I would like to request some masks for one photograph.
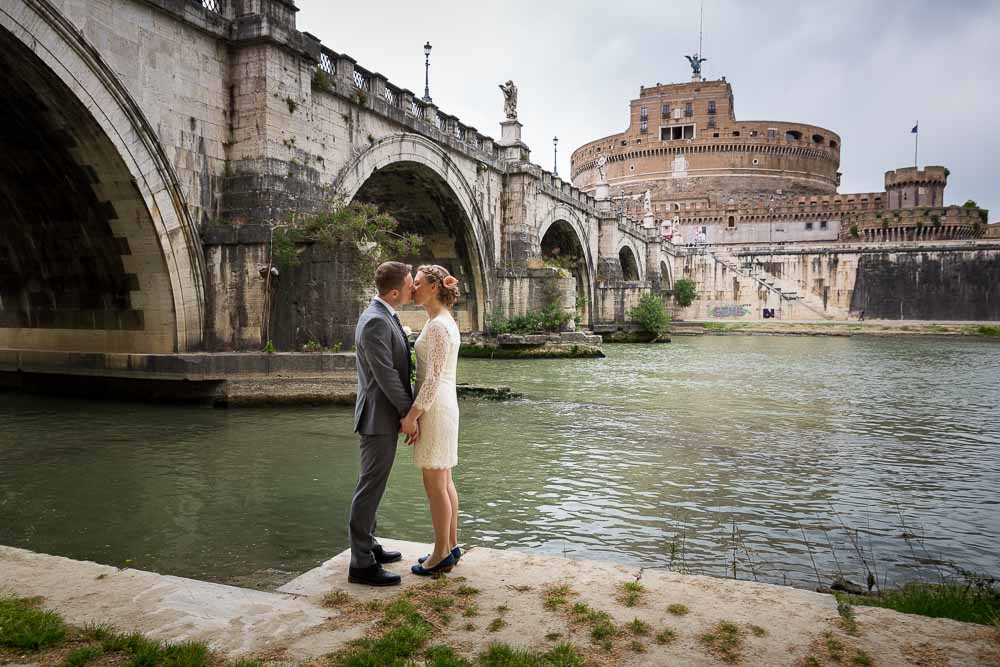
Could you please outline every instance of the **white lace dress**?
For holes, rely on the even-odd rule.
[[[456,369],[461,338],[457,324],[449,312],[445,311],[429,321],[423,328],[414,345],[417,359],[416,396],[414,404],[424,411],[419,420],[420,437],[414,448],[414,463],[417,467],[434,469],[453,468],[458,462],[458,444],[459,414],[456,389]]]

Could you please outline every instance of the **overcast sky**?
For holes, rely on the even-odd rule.
[[[1000,1],[842,0],[828,2],[704,0],[704,77],[714,79],[725,75],[734,88],[736,119],[792,121],[823,126],[842,136],[840,193],[882,191],[884,171],[913,164],[913,125],[919,119],[919,164],[944,165],[952,171],[945,202],[959,204],[970,198],[991,209],[990,222],[1000,218]],[[430,94],[441,110],[497,139],[503,114],[499,83],[512,78],[519,88],[519,118],[533,161],[552,169],[552,136],[559,136],[558,172],[568,178],[570,152],[584,143],[626,128],[629,100],[638,96],[639,86],[690,80],[690,68],[683,56],[698,49],[698,2],[530,2],[390,1],[359,3],[298,0],[298,28],[318,36],[328,48],[354,57],[360,65],[421,96],[424,88],[423,43],[432,42]]]

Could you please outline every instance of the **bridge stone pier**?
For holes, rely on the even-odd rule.
[[[514,122],[497,141],[298,29],[292,0],[4,0],[0,5],[0,149],[7,158],[0,167],[0,348],[117,353],[168,353],[259,348],[269,338],[291,350],[311,339],[327,345],[348,342],[366,291],[352,279],[348,260],[315,247],[301,248],[302,261],[286,275],[267,278],[272,226],[318,211],[331,197],[374,203],[426,242],[410,263],[441,263],[461,278],[465,290],[456,310],[463,331],[481,330],[491,314],[516,315],[556,302],[568,311],[582,310],[582,327],[623,325],[628,307],[644,292],[669,287],[672,260],[655,231],[617,217],[607,199],[595,199],[534,164]],[[413,309],[403,314],[415,325],[422,319]]]

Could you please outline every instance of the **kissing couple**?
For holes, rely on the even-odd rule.
[[[406,444],[413,446],[413,463],[421,469],[434,531],[434,550],[412,566],[411,571],[420,577],[450,571],[462,556],[457,537],[458,517],[458,496],[450,471],[457,463],[459,416],[456,388],[456,371],[461,335],[451,310],[459,295],[458,280],[439,265],[419,266],[415,277],[411,275],[412,266],[398,262],[385,262],[377,268],[374,279],[377,293],[358,321],[355,334],[356,361],[358,381],[354,426],[360,437],[360,475],[351,504],[349,526],[351,553],[348,582],[382,587],[401,583],[400,575],[383,570],[382,565],[402,560],[401,552],[385,550],[375,539],[376,513],[394,462],[400,432],[406,435]],[[411,301],[425,308],[427,319],[414,345],[416,352],[416,387],[411,386],[411,344],[395,310]]]

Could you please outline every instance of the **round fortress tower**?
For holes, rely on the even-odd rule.
[[[655,213],[693,203],[712,208],[733,199],[757,198],[765,193],[782,198],[790,196],[835,194],[839,183],[840,136],[827,129],[807,124],[775,121],[739,121],[735,118],[732,88],[726,80],[705,81],[698,78],[688,83],[641,87],[639,97],[630,102],[630,123],[626,131],[586,143],[571,155],[571,177],[574,185],[587,193],[593,193],[600,179],[598,159],[605,157],[604,177],[614,195],[636,196],[649,189]]]

